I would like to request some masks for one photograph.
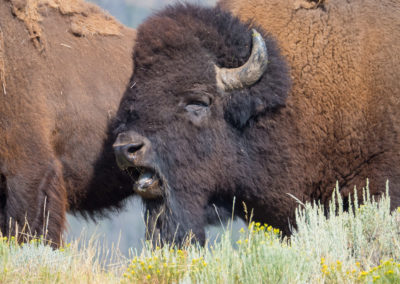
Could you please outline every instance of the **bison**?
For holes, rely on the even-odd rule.
[[[66,225],[65,216],[67,210],[93,216],[98,213],[103,213],[104,208],[118,208],[124,198],[132,194],[130,178],[124,175],[116,165],[112,145],[114,138],[108,135],[108,126],[115,114],[129,79],[132,68],[131,56],[134,42],[135,31],[122,26],[95,6],[81,1],[1,1],[0,6],[0,196],[0,227],[3,234],[14,234],[16,222],[20,229],[27,222],[31,234],[43,235],[55,245],[60,244],[62,232]]]
[[[128,89],[123,97],[114,127],[117,136],[114,147],[119,167],[138,178],[132,187],[142,197],[149,219],[149,229],[164,241],[182,241],[190,230],[202,244],[205,239],[204,226],[219,220],[214,212],[214,205],[223,217],[232,211],[232,201],[236,198],[235,215],[243,217],[245,213],[241,204],[246,204],[247,212],[253,211],[254,220],[267,223],[289,233],[296,205],[295,197],[302,202],[317,200],[324,204],[328,203],[337,180],[345,199],[356,185],[359,190],[370,177],[371,194],[378,195],[388,178],[391,184],[391,198],[395,206],[400,202],[400,32],[400,2],[386,0],[330,1],[253,0],[241,1],[222,1],[215,9],[179,4],[167,8],[151,17],[138,28],[134,56],[135,69]]]

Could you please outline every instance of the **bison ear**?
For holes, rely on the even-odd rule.
[[[262,92],[258,93],[255,89],[253,92],[245,91],[235,91],[231,93],[226,103],[224,116],[226,121],[239,130],[243,129],[260,116],[264,115],[268,113],[272,113],[279,109],[285,105],[286,96],[271,95],[271,94],[267,96],[268,92]]]
[[[279,51],[272,39],[265,41],[262,35],[253,29],[252,44],[252,50],[249,58],[245,64],[237,68],[222,68],[216,67],[216,84],[220,91],[226,96],[225,113],[225,119],[237,129],[242,129],[252,121],[261,115],[273,112],[281,107],[285,106],[285,102],[291,85],[289,74],[286,63],[279,53]]]

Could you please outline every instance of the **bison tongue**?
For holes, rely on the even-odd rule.
[[[153,184],[154,180],[154,174],[150,172],[146,172],[142,174],[141,174],[139,178],[139,179],[136,184],[136,188],[140,191],[144,191]]]

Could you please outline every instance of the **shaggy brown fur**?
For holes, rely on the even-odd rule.
[[[391,182],[391,197],[394,206],[400,205],[400,2],[367,0],[296,1],[290,0],[226,0],[220,5],[240,16],[247,24],[240,23],[237,19],[219,9],[206,9],[194,6],[177,5],[151,17],[139,27],[135,55],[134,88],[128,89],[120,108],[116,154],[121,167],[134,171],[150,173],[160,186],[162,195],[147,197],[143,194],[144,201],[155,227],[164,239],[180,241],[189,230],[193,231],[200,241],[204,241],[204,225],[219,219],[209,214],[215,204],[229,213],[234,196],[237,204],[246,203],[249,212],[254,209],[254,220],[277,226],[289,234],[289,219],[292,224],[296,202],[288,193],[303,201],[318,200],[326,205],[337,180],[344,196],[348,196],[355,184],[359,190],[365,185],[366,178],[370,178],[371,194],[378,194],[383,190],[387,179]],[[214,66],[229,68],[237,67],[246,62],[250,52],[252,26],[263,33],[268,50],[269,62],[264,76],[250,88],[226,92],[218,90]],[[275,49],[274,37],[288,63],[293,84],[290,92],[284,60]],[[149,183],[148,175],[138,179]],[[243,208],[237,208],[235,213],[242,215]]]
[[[220,6],[239,16],[242,20],[255,22],[263,27],[277,39],[279,45],[291,68],[291,76],[294,83],[279,130],[289,140],[291,152],[292,167],[289,186],[305,192],[305,195],[327,202],[337,179],[343,194],[347,195],[356,184],[360,190],[365,183],[365,179],[370,178],[372,192],[376,193],[384,188],[385,181],[389,180],[391,187],[391,197],[395,205],[400,203],[400,107],[400,1],[385,1],[364,0],[350,1],[342,0],[316,1],[322,5],[314,9],[305,9],[314,1],[270,0],[221,0]]]
[[[132,192],[126,178],[117,170],[107,137],[107,127],[116,110],[132,71],[131,57],[135,35],[134,31],[123,27],[91,5],[77,1],[0,1],[0,64],[1,82],[6,92],[0,91],[0,226],[3,234],[14,233],[9,230],[10,222],[14,228],[15,221],[21,225],[27,220],[32,233],[45,234],[43,224],[48,222],[47,238],[59,243],[61,233],[65,226],[65,216],[66,210],[87,212],[91,214],[110,206],[119,206],[121,201]],[[80,25],[80,18],[88,19],[86,27],[81,27],[89,32],[85,38],[76,36],[77,32],[70,25]],[[41,53],[36,47],[38,43],[42,43],[46,38],[46,51]],[[106,36],[102,34],[119,34],[114,36]]]
[[[4,60],[5,62],[4,55],[4,40],[3,33],[0,26],[0,88],[4,95],[6,94],[6,90],[5,73],[5,65]]]

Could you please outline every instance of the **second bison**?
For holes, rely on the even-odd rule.
[[[89,216],[98,216],[107,210],[121,207],[125,198],[131,195],[130,178],[125,176],[116,165],[112,145],[114,139],[108,136],[109,125],[116,112],[133,67],[129,60],[133,49],[135,31],[124,27],[94,5],[80,1],[0,1],[0,235],[11,237],[21,230],[32,235],[42,235],[55,246],[61,243],[63,230],[66,226],[66,212],[82,213]],[[25,233],[17,236],[25,239]]]

